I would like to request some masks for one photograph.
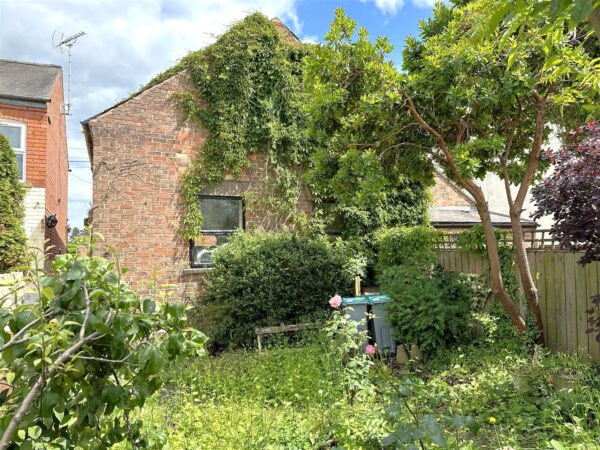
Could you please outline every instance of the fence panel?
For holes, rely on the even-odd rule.
[[[592,308],[591,296],[600,293],[600,262],[594,262],[583,267],[576,263],[582,255],[551,246],[533,245],[528,250],[531,271],[538,288],[545,327],[545,339],[548,346],[553,350],[568,353],[574,353],[580,349],[594,359],[600,359],[600,342],[596,341],[596,335],[586,333],[588,316],[585,311]],[[486,259],[478,258],[456,248],[440,248],[438,252],[440,262],[446,270],[467,273],[475,273],[483,275],[489,280],[489,264]]]

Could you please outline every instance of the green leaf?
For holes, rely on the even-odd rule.
[[[566,447],[560,442],[556,440],[552,439],[550,442],[551,447],[556,450],[566,450]]]
[[[154,375],[159,373],[165,363],[163,355],[159,350],[151,346],[145,346],[140,352],[140,364],[142,368],[142,372],[147,375]]]
[[[79,280],[83,279],[85,272],[85,267],[81,261],[76,261],[70,269],[63,276],[65,280]]]
[[[180,354],[183,348],[183,337],[179,334],[173,334],[168,337],[167,342],[167,349],[170,355],[174,357]]]
[[[41,435],[42,431],[40,427],[38,426],[33,426],[28,428],[28,434],[31,438],[36,439],[38,439]]]
[[[109,336],[112,335],[112,329],[106,325],[103,321],[92,314],[90,317],[89,322],[90,325],[93,330],[98,332]]]
[[[42,291],[42,295],[46,298],[48,299],[52,299],[54,296],[54,292],[52,288],[53,287],[45,287]]]
[[[576,0],[573,8],[571,11],[571,19],[573,23],[578,24],[586,19],[594,8],[593,0]]]
[[[434,415],[429,414],[422,416],[421,423],[422,429],[424,430],[426,438],[430,440],[433,443],[441,448],[447,448],[447,443],[442,430]]]
[[[149,298],[145,298],[143,301],[143,312],[147,314],[151,314],[155,312],[156,308],[156,302],[153,300]]]

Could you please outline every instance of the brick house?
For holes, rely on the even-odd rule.
[[[108,245],[116,249],[122,266],[127,267],[126,281],[135,289],[143,293],[149,290],[148,282],[155,274],[157,283],[172,285],[175,297],[192,298],[201,292],[203,278],[210,267],[210,253],[215,247],[224,242],[235,229],[257,227],[274,228],[268,212],[242,202],[250,194],[261,195],[264,191],[265,160],[261,154],[250,155],[250,166],[238,178],[228,177],[222,183],[204,188],[199,199],[204,221],[202,235],[191,241],[185,240],[180,230],[184,210],[178,190],[179,181],[195,152],[201,149],[206,137],[206,130],[185,122],[171,98],[173,94],[189,87],[186,73],[182,72],[133,96],[82,122],[93,175],[93,203],[89,219],[95,230],[103,235],[106,243],[98,251],[109,257]],[[436,172],[436,185],[433,190],[434,201],[430,213],[434,225],[441,228],[464,229],[478,222],[473,201],[440,174]],[[298,208],[310,216],[312,208],[309,194],[301,192]],[[274,24],[283,32],[286,39],[297,39],[277,18]],[[509,224],[508,217],[495,214],[494,219],[498,225]]]
[[[474,201],[468,193],[459,188],[449,180],[439,171],[435,169],[434,174],[435,185],[431,188],[432,203],[429,209],[429,218],[432,226],[447,233],[457,233],[481,222]],[[486,196],[490,210],[490,217],[495,227],[506,229],[511,229],[510,217],[508,213],[508,207],[501,204],[492,204],[491,197],[499,191],[502,199],[504,192],[504,184],[498,177],[488,175],[481,186]],[[521,222],[524,232],[531,232],[538,226],[535,221],[522,217]]]
[[[186,169],[194,152],[201,148],[206,137],[206,131],[183,121],[177,107],[169,97],[187,86],[187,76],[182,72],[83,122],[83,127],[93,173],[93,206],[90,212],[90,218],[95,230],[104,236],[106,243],[116,248],[123,266],[128,268],[127,280],[131,286],[141,292],[148,292],[148,282],[155,273],[160,284],[173,284],[177,297],[190,298],[197,294],[201,288],[203,275],[208,269],[211,250],[226,240],[235,229],[262,226],[270,227],[268,213],[259,207],[243,207],[242,196],[252,193],[260,196],[264,191],[265,158],[260,154],[250,155],[250,165],[238,178],[228,177],[221,183],[206,188],[199,194],[204,220],[202,236],[191,242],[183,238],[180,231],[183,208],[178,190],[179,180]],[[311,205],[307,192],[302,192],[298,207],[310,215]]]
[[[4,60],[0,60],[0,133],[7,137],[16,154],[19,173],[26,189],[24,226],[30,247],[43,249],[46,240],[52,248],[48,253],[57,254],[66,252],[67,235],[68,195],[68,158],[64,104],[62,67],[58,66]]]

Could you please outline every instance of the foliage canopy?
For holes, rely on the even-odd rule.
[[[425,187],[432,180],[431,164],[421,152],[403,142],[403,136],[396,131],[402,124],[402,112],[396,106],[400,76],[389,57],[392,47],[387,38],[379,37],[371,42],[366,28],[356,28],[356,22],[345,15],[339,7],[323,44],[316,46],[304,62],[304,84],[307,97],[306,108],[309,132],[317,145],[307,175],[316,209],[327,224],[340,223],[342,236],[360,239],[370,246],[374,242],[374,231],[382,227],[421,225],[426,219],[427,197]]]
[[[595,261],[600,261],[600,127],[597,122],[591,122],[570,133],[567,141],[561,150],[555,152],[549,151],[545,154],[555,170],[538,184],[533,191],[533,198],[537,207],[534,217],[538,218],[550,214],[554,219],[550,230],[564,248],[584,252],[579,262],[585,264]]]
[[[150,298],[141,298],[121,282],[121,269],[103,258],[86,256],[82,251],[56,257],[50,274],[41,276],[34,272],[28,280],[33,286],[37,299],[34,303],[14,302],[9,298],[0,299],[0,365],[2,371],[0,399],[0,449],[5,450],[12,441],[20,449],[45,448],[76,448],[103,449],[125,440],[138,448],[146,448],[149,444],[141,429],[141,422],[130,417],[130,413],[144,405],[147,399],[161,387],[162,370],[167,361],[182,361],[186,356],[200,355],[206,338],[199,331],[186,327],[185,306],[179,303],[157,302]]]

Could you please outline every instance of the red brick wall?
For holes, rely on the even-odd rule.
[[[46,162],[47,111],[45,107],[18,106],[5,104],[0,104],[0,117],[7,119],[25,123],[27,128],[26,147],[26,183],[37,188],[46,188],[46,174],[45,172]]]
[[[178,75],[146,91],[89,122],[89,131],[93,147],[93,204],[91,216],[94,229],[105,237],[105,244],[100,253],[112,245],[118,252],[122,265],[130,271],[124,276],[132,287],[142,293],[148,292],[148,282],[154,273],[159,284],[173,284],[176,298],[193,298],[201,291],[203,274],[183,272],[189,267],[189,242],[181,237],[181,222],[184,212],[178,189],[180,178],[185,171],[194,153],[202,148],[207,132],[183,121],[177,108],[170,99],[172,94],[186,87],[185,75]],[[264,158],[259,155],[252,155],[250,168],[244,171],[238,181],[251,191],[260,193],[262,188],[259,182],[262,178]],[[260,224],[265,215],[251,210],[246,210],[246,225]],[[224,195],[228,193],[225,184],[235,182],[231,179],[216,188],[215,194]],[[300,203],[308,210],[310,202],[304,194]]]
[[[68,196],[68,158],[65,117],[62,113],[64,100],[62,75],[60,73],[51,95],[51,101],[48,105],[46,165],[45,169],[46,185],[46,216],[56,214],[59,220],[58,225],[51,229],[46,228],[46,239],[51,240],[49,244],[53,247],[50,252],[54,254],[65,253],[67,240]]]
[[[435,183],[431,188],[432,202],[432,207],[461,206],[470,206],[474,204],[471,200],[446,178],[436,172],[434,175]]]

